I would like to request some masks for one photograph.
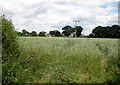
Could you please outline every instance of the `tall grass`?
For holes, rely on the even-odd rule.
[[[16,78],[15,82],[40,83],[111,83],[120,82],[120,77],[119,79],[120,74],[120,70],[118,58],[118,40],[116,39],[101,39],[79,38],[49,38],[29,37],[21,37],[20,36],[19,41],[22,51],[19,58],[18,58],[14,64],[15,69],[18,69]]]

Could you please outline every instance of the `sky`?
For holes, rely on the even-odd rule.
[[[83,30],[82,34],[87,35],[89,35],[95,27],[100,26],[111,26],[115,24],[118,24],[118,1],[120,0],[0,0],[0,15],[5,14],[7,18],[8,17],[12,19],[14,25],[16,30],[18,31],[22,31],[22,29],[25,29],[30,32],[32,31],[36,31],[38,34],[40,31],[44,31],[48,32],[52,30],[58,30],[61,32],[62,32],[62,28],[67,25],[74,27],[75,23],[74,24],[73,20],[77,20],[81,21],[76,25],[81,26],[82,26],[84,30]]]

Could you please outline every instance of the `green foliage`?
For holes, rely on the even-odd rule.
[[[54,31],[50,31],[49,34],[54,35]]]
[[[28,34],[30,33],[24,29],[23,28],[22,33],[23,35]]]
[[[29,36],[31,34],[29,32],[24,29],[23,28],[22,32],[18,32],[18,35],[21,36]]]
[[[18,32],[19,37],[20,36],[22,36],[24,35],[20,32]]]
[[[2,59],[2,24],[1,26],[2,22],[0,18],[0,85],[2,84],[2,61],[1,63]]]
[[[32,33],[32,36],[37,36],[37,35],[36,31],[32,31],[31,35]]]
[[[68,26],[63,27],[62,30],[65,30],[61,33],[65,35],[63,36],[67,36],[67,37],[71,35],[75,36],[76,35],[76,37],[80,37],[81,33],[83,29],[81,26],[76,26],[76,28],[72,28],[72,27],[68,25]],[[76,33],[75,32],[76,30]]]
[[[68,38],[69,34],[70,36],[73,31],[73,28],[70,26],[68,25],[64,27],[63,26],[62,30],[65,30],[61,33],[65,35],[63,36],[67,36]]]
[[[112,25],[110,28],[110,26],[104,27],[98,26],[94,29],[93,29],[92,33],[96,36],[94,37],[103,38],[119,38],[120,36],[120,26],[116,25]]]
[[[94,38],[95,36],[92,32],[89,36],[90,38]]]
[[[39,36],[41,36],[45,37],[46,32],[42,31],[39,33]]]
[[[52,31],[50,31],[49,34],[51,34],[51,35],[56,37],[60,37],[61,35],[60,31],[56,30]]]
[[[119,41],[116,39],[97,39],[91,38],[93,39],[87,38],[54,38],[32,37],[28,38],[20,37],[19,42],[23,50],[20,56],[16,61],[16,62],[15,66],[19,68],[17,72],[16,73],[16,80],[17,82],[36,83],[67,83],[65,84],[72,83],[109,83],[120,82],[119,77],[120,73],[118,55],[118,44],[115,44]]]
[[[80,37],[81,33],[83,29],[81,26],[76,26],[76,37]]]
[[[2,60],[3,66],[2,64],[3,68],[2,66],[3,69],[2,74],[2,79],[3,83],[13,83],[15,78],[15,71],[16,71],[13,67],[13,63],[15,59],[19,56],[19,46],[17,41],[17,37],[16,37],[17,35],[15,31],[14,27],[12,23],[12,20],[10,19],[5,18],[4,14],[3,16],[0,17],[0,19],[2,22],[1,26],[2,24]]]

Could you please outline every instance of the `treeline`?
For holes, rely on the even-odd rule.
[[[120,38],[120,26],[116,25],[112,25],[111,27],[109,26],[104,27],[100,26],[97,26],[94,30],[93,28],[91,35],[90,33],[89,37],[94,38]]]
[[[24,29],[23,28],[22,32],[18,32],[16,31],[19,36],[38,36],[45,37],[47,35],[47,32],[43,31],[39,32],[39,33],[38,35],[36,31],[29,32]],[[61,31],[55,30],[54,31],[50,31],[48,34],[50,34],[52,36],[59,37],[63,35],[59,32]]]
[[[59,31],[57,30],[51,31],[50,30],[48,34],[53,37],[83,37],[81,36],[92,38],[119,38],[120,36],[120,26],[116,25],[112,25],[111,27],[109,26],[104,27],[100,26],[97,26],[94,30],[93,28],[92,33],[87,36],[82,35],[81,33],[83,29],[81,26],[76,26],[76,28],[71,27],[71,26],[68,25],[62,28],[63,32],[62,33]],[[47,32],[43,31],[39,32],[39,33],[38,35],[36,31],[29,32],[24,29],[23,28],[22,32],[17,32],[19,36],[38,36],[45,37],[47,34]]]
[[[70,26],[68,25],[62,28],[63,32],[62,33],[59,31],[57,30],[51,31],[50,30],[48,34],[49,34],[53,37],[67,37],[72,36],[70,37],[75,37],[75,33],[76,35],[76,37],[80,37],[81,33],[83,29],[81,26],[76,26],[76,29]],[[22,32],[20,32],[16,31],[19,36],[38,36],[45,37],[47,34],[47,32],[43,31],[39,32],[39,33],[38,35],[36,31],[29,32],[24,29],[23,28]],[[76,30],[76,34],[75,31],[75,29]]]

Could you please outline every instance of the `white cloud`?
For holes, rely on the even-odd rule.
[[[46,31],[48,32],[51,30],[57,30],[63,31],[60,29],[66,25],[69,25],[74,26],[73,19],[80,20],[79,26],[80,25],[84,28],[84,32],[85,34],[89,34],[92,30],[94,28],[99,25],[104,26],[110,25],[117,24],[117,19],[118,15],[117,12],[113,12],[116,10],[118,10],[116,5],[117,5],[118,0],[65,0],[42,0],[18,0],[1,0],[0,6],[0,10],[4,13],[9,17],[11,17],[12,15],[13,22],[16,28],[20,31],[24,28],[30,31],[34,30],[38,32],[42,31]]]
[[[28,30],[28,29],[22,26],[15,25],[15,30],[20,31],[22,31],[24,29]]]

